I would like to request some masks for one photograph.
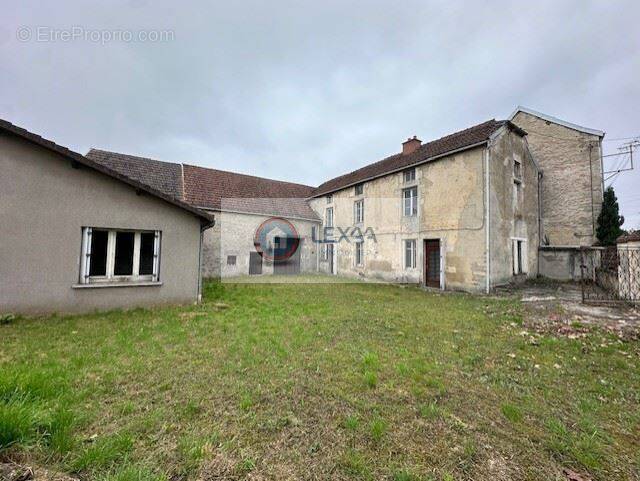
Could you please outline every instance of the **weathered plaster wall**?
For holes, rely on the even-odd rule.
[[[538,230],[538,170],[527,149],[526,139],[508,129],[502,129],[491,142],[490,151],[490,176],[491,194],[490,203],[491,281],[491,287],[513,281],[513,263],[512,238],[526,239],[527,251],[527,277],[536,277],[538,272],[537,258],[539,241]],[[514,161],[520,162],[522,175],[519,194],[515,185]]]
[[[547,236],[551,245],[560,246],[592,245],[595,240],[595,226],[601,207],[602,200],[601,143],[597,136],[577,131],[520,111],[512,121],[528,133],[527,138],[530,149],[544,174],[542,181],[542,216],[543,222],[542,237]]]
[[[240,276],[249,274],[249,262],[250,252],[255,252],[253,241],[256,230],[269,216],[215,211],[216,223],[214,227],[205,232],[203,250],[203,277],[214,278]],[[311,221],[294,219],[287,219],[293,224],[301,238],[300,251],[301,255],[300,262],[301,272],[317,272],[316,254],[318,249],[312,240],[312,227],[318,224]],[[263,265],[263,275],[273,274],[273,264],[265,261]],[[227,265],[227,257],[236,255],[236,265]]]
[[[29,313],[48,312],[76,312],[167,303],[193,302],[197,301],[200,233],[200,220],[194,215],[150,195],[137,195],[133,187],[86,167],[73,169],[69,159],[27,141],[8,134],[0,134],[0,310]],[[124,229],[161,230],[160,285],[151,286],[73,288],[78,283],[82,230],[86,226]]]
[[[540,275],[552,279],[565,281],[581,279],[581,271],[580,266],[582,262],[581,257],[580,249],[576,247],[564,247],[542,246],[539,250],[539,263]]]
[[[483,148],[479,147],[443,158],[417,167],[415,181],[405,185],[401,171],[364,184],[365,213],[364,224],[357,226],[363,230],[371,227],[377,239],[365,238],[364,266],[355,266],[355,247],[353,242],[340,241],[337,246],[337,275],[384,279],[388,281],[414,283],[423,282],[424,271],[423,244],[424,239],[440,239],[444,258],[444,271],[445,287],[455,289],[484,290],[485,274],[485,252]],[[355,195],[354,187],[350,187],[334,193],[332,203],[327,205],[326,197],[312,199],[311,206],[323,220],[327,207],[334,207],[334,225],[350,231],[354,226],[354,202],[361,197]],[[417,217],[403,217],[402,190],[413,185],[418,185],[419,208]],[[417,268],[404,268],[403,243],[404,239],[417,239]],[[328,271],[328,261],[322,260],[320,264],[323,271]]]

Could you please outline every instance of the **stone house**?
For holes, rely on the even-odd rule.
[[[318,249],[313,240],[314,229],[319,228],[320,220],[305,200],[313,192],[313,187],[180,163],[165,162],[152,159],[95,149],[91,149],[86,156],[90,159],[135,180],[158,189],[170,190],[181,200],[216,217],[216,225],[205,233],[203,243],[203,275],[208,278],[233,277],[247,275],[290,274],[295,273],[316,272],[318,267]],[[291,258],[285,260],[271,259],[256,250],[255,241],[256,233],[263,224],[273,218],[282,218],[292,227],[290,235],[298,247]]]
[[[215,217],[176,198],[169,187],[155,188],[136,181],[79,154],[0,119],[0,312],[40,313],[45,312],[83,312],[101,309],[125,308],[157,304],[195,302],[200,298],[201,278],[201,243],[203,232],[213,224]]]
[[[604,132],[574,124],[519,105],[510,117],[511,121],[527,132],[527,141],[530,150],[543,172],[541,183],[541,203],[540,207],[541,227],[540,270],[545,276],[564,280],[580,278],[580,246],[590,246],[596,243],[596,225],[603,201],[604,189],[602,146]]]
[[[414,137],[403,142],[402,152],[321,184],[311,195],[310,204],[322,220],[327,240],[336,242],[324,244],[319,269],[328,273],[406,283],[421,283],[432,287],[484,291],[517,278],[538,276],[537,253],[539,241],[539,169],[527,146],[526,133],[511,122],[491,120],[426,144]],[[334,231],[356,233],[337,241]]]

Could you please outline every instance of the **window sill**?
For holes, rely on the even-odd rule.
[[[148,281],[144,282],[105,282],[97,283],[81,284],[77,284],[71,285],[72,289],[80,289],[103,288],[133,287],[157,287],[162,286],[163,282],[157,282]]]

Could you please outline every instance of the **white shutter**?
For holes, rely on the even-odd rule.
[[[153,262],[153,274],[152,278],[154,282],[160,281],[159,280],[160,254],[160,245],[161,235],[160,231],[154,231],[155,237],[154,241]]]
[[[79,281],[81,284],[85,284],[89,282],[90,265],[91,257],[91,250],[92,228],[90,227],[83,228],[82,237],[81,255],[80,264],[80,277]]]

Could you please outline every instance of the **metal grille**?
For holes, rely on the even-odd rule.
[[[581,248],[581,254],[582,298],[584,303],[601,305],[608,304],[640,304],[640,247],[622,245],[603,248]]]

